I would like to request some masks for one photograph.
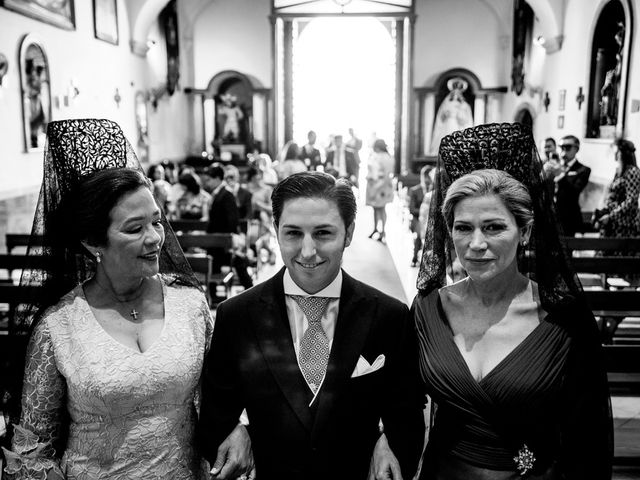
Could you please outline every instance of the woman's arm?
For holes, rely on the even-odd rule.
[[[56,452],[56,448],[62,448],[58,443],[64,431],[66,383],[64,378],[57,368],[51,337],[44,318],[36,327],[31,336],[27,350],[22,400],[22,409],[20,425],[15,427],[12,442],[12,451],[4,451],[8,466],[4,468],[10,479],[40,478],[42,471],[48,472],[48,479],[64,479],[59,463],[60,452]]]

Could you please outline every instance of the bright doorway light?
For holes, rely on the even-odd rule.
[[[307,133],[311,129],[317,132],[319,147],[327,147],[330,134],[341,134],[348,140],[348,129],[353,128],[367,148],[374,137],[383,138],[391,149],[394,143],[395,107],[395,44],[393,22],[384,23],[379,19],[368,17],[346,18],[330,17],[312,19],[304,26],[293,47],[293,139],[301,145],[306,143]]]

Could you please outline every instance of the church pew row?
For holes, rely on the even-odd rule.
[[[0,270],[6,270],[8,278],[3,282],[9,286],[16,288],[7,290],[4,297],[7,301],[0,301],[0,303],[19,303],[23,296],[23,290],[17,286],[12,284],[12,272],[16,270],[20,271],[26,269],[30,269],[35,270],[48,268],[52,263],[50,258],[37,255],[15,254],[0,254]],[[225,289],[226,295],[230,294],[233,275],[231,272],[216,274],[212,273],[212,256],[205,253],[194,254],[188,253],[185,256],[191,267],[205,289],[205,292],[210,305],[213,305],[214,296],[210,290],[210,285],[222,285]],[[12,298],[9,292],[14,292],[15,297],[15,301],[11,302]]]
[[[195,220],[171,220],[169,223],[172,228],[176,233],[181,232],[189,232],[193,231],[200,232],[206,232],[206,230],[208,223],[207,221]]]
[[[562,239],[568,249],[575,251],[579,251],[626,252],[640,252],[640,237],[563,237]]]

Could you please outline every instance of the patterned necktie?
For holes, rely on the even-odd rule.
[[[320,386],[325,375],[330,351],[329,344],[329,340],[321,324],[321,320],[331,299],[330,297],[307,297],[296,295],[291,295],[302,310],[307,318],[309,325],[302,337],[299,350],[299,362],[302,373],[307,383],[314,394],[315,395]]]

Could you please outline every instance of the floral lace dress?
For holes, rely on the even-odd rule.
[[[65,295],[58,304],[50,309],[34,330],[28,347],[20,425],[16,426],[11,452],[5,450],[9,479],[56,477],[70,479],[205,479],[206,465],[195,448],[196,400],[204,354],[210,342],[212,327],[210,312],[203,294],[195,288],[170,286],[163,280],[165,322],[161,335],[149,349],[142,353],[120,343],[108,334],[96,320],[80,286]],[[62,442],[68,428],[68,438]]]

